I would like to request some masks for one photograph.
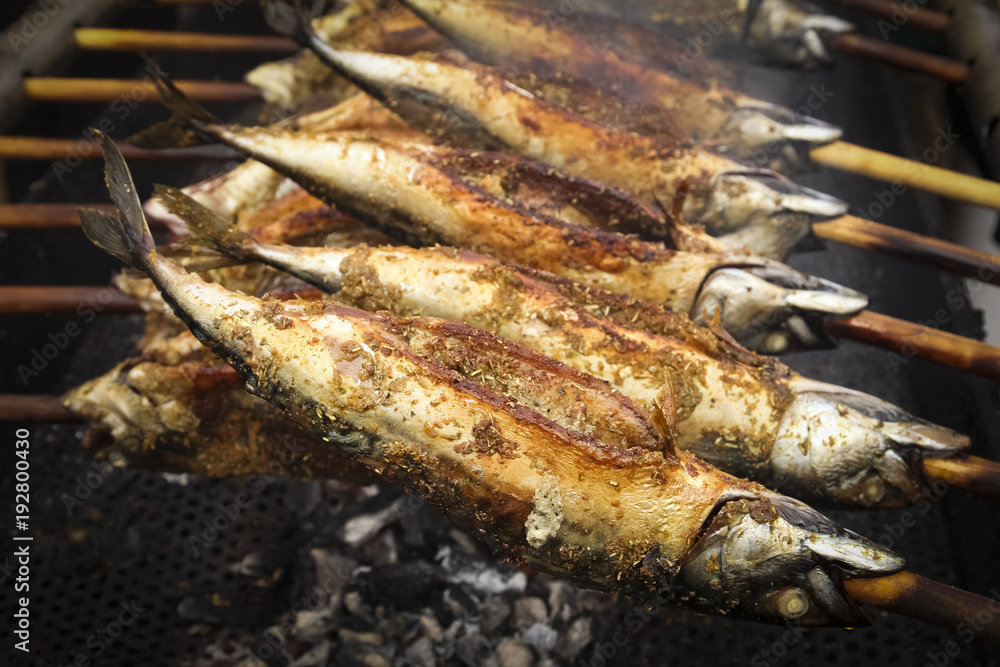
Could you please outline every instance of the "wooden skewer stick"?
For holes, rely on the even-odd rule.
[[[65,312],[72,312],[82,305],[91,304],[101,304],[101,313],[130,313],[141,312],[141,308],[135,299],[114,288],[86,286],[2,286],[0,290],[0,313],[11,314]]]
[[[109,102],[119,99],[127,98],[139,102],[160,102],[160,96],[152,82],[135,79],[108,79],[29,77],[24,80],[24,91],[31,100],[51,102]],[[260,89],[247,83],[226,81],[175,80],[175,84],[191,99],[203,102],[239,102],[260,100],[262,96]]]
[[[239,35],[103,28],[79,28],[74,33],[77,47],[87,50],[139,51],[194,51],[220,53],[269,52],[288,53],[298,52],[302,48],[289,38],[270,35]]]
[[[964,201],[1000,210],[1000,183],[941,168],[848,143],[839,141],[810,151],[810,157],[817,163],[876,179],[899,184],[908,188],[915,188],[948,198]]]
[[[951,458],[933,459],[928,458],[924,460],[925,469],[929,477],[972,493],[1000,500],[1000,464],[990,460],[972,456],[960,456]]]
[[[877,17],[893,21],[895,26],[898,21],[903,21],[902,25],[937,33],[946,32],[952,18],[946,13],[915,6],[915,2],[909,4],[892,0],[829,0],[846,7],[852,7]]]
[[[12,160],[17,159],[44,160],[64,160],[68,158],[101,159],[103,155],[99,144],[88,139],[73,139],[38,137],[8,136],[0,138],[0,159]],[[238,156],[230,149],[219,146],[199,146],[188,148],[151,150],[138,148],[127,143],[120,143],[119,148],[127,160],[181,161],[194,160],[229,160]]]
[[[84,420],[64,407],[59,396],[36,395],[0,394],[0,423],[8,422],[21,423],[79,423]]]
[[[867,604],[928,622],[953,631],[960,625],[974,618],[981,630],[976,634],[977,638],[1000,644],[1000,601],[986,598],[905,571],[890,576],[870,579],[851,579],[844,581],[844,586],[849,595],[858,603]]]
[[[1000,256],[970,249],[941,240],[873,222],[853,216],[845,216],[833,220],[813,224],[813,231],[818,237],[928,265],[952,273],[1000,286]]]
[[[1000,348],[978,341],[910,322],[865,311],[853,318],[832,322],[827,325],[827,332],[834,336],[858,341],[895,352],[905,359],[915,357],[930,360],[965,371],[1000,381]],[[63,287],[8,286],[0,288],[0,313],[33,313],[63,311],[72,311],[81,304],[93,301],[108,289],[99,287]],[[115,308],[108,307],[102,312],[138,312],[140,306],[130,298],[122,294],[114,298]],[[285,298],[293,295],[271,294],[277,298]]]
[[[918,358],[942,364],[963,371],[1000,381],[1000,348],[992,345],[926,326],[868,311],[864,311],[855,317],[828,323],[827,332],[833,336],[860,342],[891,351],[903,359]]]
[[[1000,464],[979,457],[963,456],[945,459],[925,459],[924,463],[928,474],[932,478],[973,493],[1000,500]],[[0,422],[43,423],[82,423],[84,419],[64,408],[59,396],[0,394]],[[216,388],[227,381],[238,385],[241,381],[239,377],[229,366],[219,366],[210,373],[200,373],[194,382],[203,381]]]
[[[0,204],[0,229],[79,229],[81,225],[78,210],[82,207],[99,209],[113,214],[117,210],[113,205],[107,204]]]
[[[852,33],[832,34],[826,40],[827,47],[833,50],[838,51],[890,65],[900,69],[924,74],[952,83],[962,83],[968,78],[969,69],[967,65],[959,61],[900,46]]]

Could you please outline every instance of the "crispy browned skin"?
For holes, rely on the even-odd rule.
[[[451,3],[434,0],[409,0],[411,5],[474,59],[487,65],[524,68],[541,78],[535,79],[507,70],[507,75],[512,81],[552,103],[604,125],[645,134],[669,142],[679,142],[683,136],[700,142],[714,138],[743,96],[715,85],[703,87],[669,72],[672,62],[690,63],[681,47],[638,26],[608,18],[598,19],[581,11],[553,19],[553,13],[514,2]]]
[[[563,275],[588,284],[665,305],[679,312],[690,312],[706,275],[731,260],[731,256],[667,250],[662,244],[639,241],[622,235],[572,226],[555,219],[533,215],[504,204],[464,181],[456,170],[464,155],[474,159],[477,154],[441,147],[384,140],[377,141],[356,133],[314,134],[271,128],[242,128],[206,122],[204,131],[297,181],[312,194],[368,222],[392,227],[408,240],[425,244],[442,243],[474,250]],[[502,155],[487,158],[502,160]]]
[[[676,314],[659,312],[659,334],[641,330],[641,305],[632,300],[622,301],[619,319],[628,319],[628,326],[611,322],[611,306],[600,304],[602,294],[578,284],[534,272],[531,276],[487,258],[449,248],[424,250],[361,248],[351,251],[340,264],[342,287],[339,297],[368,310],[387,310],[406,315],[431,315],[469,323],[608,381],[647,410],[667,413],[679,446],[709,459],[730,472],[762,481],[771,481],[770,454],[784,411],[794,396],[788,382],[793,373],[777,361],[755,355]]]
[[[713,46],[739,41],[742,37],[753,2],[749,0],[600,0],[587,4],[586,9],[595,13],[626,18],[642,25],[653,25],[667,33],[685,37],[705,31],[708,24],[718,25],[717,34],[713,40]],[[557,0],[536,0],[535,5],[548,9],[556,20],[563,16],[572,16],[574,5]]]
[[[588,406],[596,397],[584,376],[467,326],[420,319],[408,320],[310,301],[276,302],[247,297],[204,282],[154,257],[149,268],[174,308],[236,368],[254,391],[391,480],[439,506],[450,518],[508,556],[594,587],[637,594],[665,585],[721,496],[763,494],[760,488],[721,473],[664,445],[647,424],[623,446],[620,440],[609,445],[596,437],[597,429],[610,427],[621,433],[628,423],[615,415],[636,414],[627,399],[605,389],[607,400],[621,404],[605,427],[606,414],[584,416],[596,435],[573,431],[518,401],[458,372],[463,368],[496,368],[504,360],[541,364],[547,389],[528,382],[519,391],[543,391],[535,400],[558,411],[561,403],[551,404],[551,386],[578,384],[586,390]],[[523,369],[515,377],[495,377],[494,382],[522,383]],[[559,419],[580,420],[579,412],[568,408]],[[453,356],[455,347],[466,348],[460,357]]]
[[[598,181],[614,184],[653,203],[666,202],[669,208],[675,197],[683,198],[688,211],[698,212],[706,205],[713,177],[723,172],[743,170],[740,164],[683,142],[666,143],[647,137],[600,126],[520,91],[504,78],[502,70],[442,57],[427,59],[338,50],[320,42],[326,61],[416,127],[457,146],[510,150]]]

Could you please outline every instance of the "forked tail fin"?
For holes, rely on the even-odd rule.
[[[129,170],[121,153],[115,144],[105,133],[91,128],[91,133],[97,138],[104,152],[106,182],[112,198],[119,211],[119,217],[91,209],[80,209],[80,215],[84,231],[94,244],[132,267],[144,269],[148,263],[150,254],[155,248],[155,243],[144,216],[141,203]]]
[[[147,68],[164,105],[174,113],[171,119],[139,132],[129,138],[129,142],[139,147],[153,149],[178,148],[214,143],[218,140],[208,128],[222,123],[219,119],[184,94],[158,67],[148,56],[142,54],[148,64]]]

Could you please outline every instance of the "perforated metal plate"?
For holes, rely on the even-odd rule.
[[[285,648],[295,659],[330,642],[311,664],[430,664],[494,664],[500,640],[507,637],[504,660],[528,657],[534,663],[589,665],[761,665],[926,664],[956,641],[961,653],[947,657],[947,665],[997,664],[996,650],[926,624],[875,611],[871,629],[800,631],[659,609],[642,623],[633,602],[582,592],[566,617],[545,622],[564,643],[574,620],[588,621],[593,640],[571,658],[547,647],[545,631],[517,625],[534,603],[521,603],[522,615],[497,613],[495,597],[514,607],[527,597],[543,600],[551,613],[563,607],[551,599],[552,583],[528,572],[524,589],[491,594],[448,580],[450,567],[489,567],[509,578],[518,573],[483,554],[426,507],[390,522],[371,541],[345,545],[340,530],[352,516],[386,507],[396,493],[335,489],[302,482],[275,480],[196,557],[192,542],[246,486],[246,480],[168,480],[156,472],[116,469],[68,512],[65,499],[94,468],[79,446],[80,426],[32,426],[32,654],[29,662],[12,652],[9,635],[4,636],[1,664],[65,664],[132,665],[248,665],[251,651],[273,665],[290,664],[287,656],[268,650],[264,630],[288,619],[316,583],[314,550],[347,558],[364,567],[342,582],[335,623],[319,638],[286,637]],[[839,350],[798,356],[787,361],[806,375],[874,393],[927,418],[975,434],[977,453],[999,459],[996,415],[1000,407],[995,386],[913,360],[896,372],[885,352],[846,343]],[[915,572],[985,594],[1000,588],[998,506],[952,492],[903,530],[904,512],[831,512],[842,523],[905,554]],[[817,115],[845,127],[852,142],[907,155],[920,150],[922,126],[914,125],[913,104],[945,95],[935,86],[919,95],[907,81],[846,58],[837,70],[795,74],[748,66],[744,82],[749,92],[797,108],[821,85],[833,93]],[[59,392],[103,372],[129,353],[142,329],[138,317],[99,317],[25,390],[12,372],[47,335],[75,317],[0,317],[0,391]],[[795,266],[871,294],[874,310],[923,321],[940,308],[952,308],[945,297],[958,284],[932,271],[841,247],[796,257]],[[24,284],[105,284],[114,264],[76,234],[14,233],[0,243],[0,280]],[[98,163],[86,163],[58,182],[48,164],[16,166],[8,176],[14,191],[33,201],[106,201]],[[137,10],[126,15],[145,27],[264,32],[254,9],[242,5],[219,21],[212,7],[185,8],[178,23],[172,10]],[[72,136],[109,110],[75,106],[42,109],[19,128],[20,133]],[[180,77],[236,79],[250,61],[240,56],[168,58],[168,70]],[[934,232],[944,209],[932,199],[907,195],[891,208],[880,221],[923,232]],[[855,177],[823,171],[800,180],[862,206],[883,186]],[[136,181],[144,194],[153,180],[181,186],[216,168],[135,164]],[[77,74],[132,76],[139,62],[120,54],[85,57]],[[166,117],[160,108],[142,106],[116,125],[116,138]],[[965,334],[975,333],[976,315],[967,308],[951,312],[950,329]],[[10,459],[0,462],[5,522],[12,514]],[[143,611],[108,644],[120,613],[134,600]],[[9,457],[15,424],[0,426],[0,452]],[[4,583],[0,615],[9,620],[14,603],[9,581]],[[439,636],[423,617],[429,614],[440,627],[440,640],[421,643],[425,637]],[[460,621],[454,638],[446,630]]]

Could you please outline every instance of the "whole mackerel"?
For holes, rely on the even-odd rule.
[[[97,246],[147,273],[192,332],[237,370],[253,393],[284,409],[291,417],[389,480],[420,496],[503,555],[586,586],[642,597],[657,591],[690,609],[780,622],[794,619],[804,625],[860,625],[868,620],[839,586],[838,577],[876,577],[895,573],[906,565],[898,555],[846,530],[801,503],[725,474],[672,447],[667,431],[645,420],[637,406],[599,381],[479,330],[439,320],[378,315],[332,303],[252,298],[205,282],[156,250],[137,193],[120,152],[109,138],[94,130],[105,152],[108,184],[121,218],[90,210],[80,211],[85,231]],[[593,404],[601,406],[597,417],[578,411]],[[533,401],[550,410],[551,419],[532,409]]]

